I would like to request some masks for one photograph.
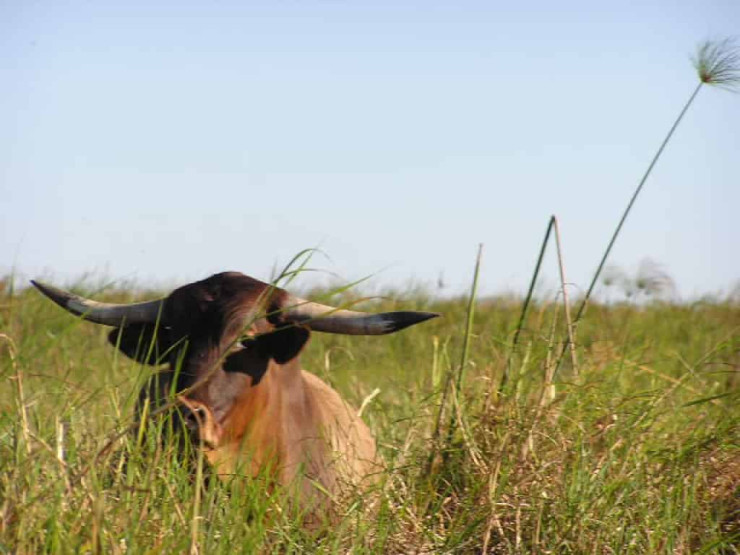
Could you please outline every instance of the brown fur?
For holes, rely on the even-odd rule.
[[[285,366],[270,369],[259,385],[244,391],[225,418],[217,420],[207,405],[183,397],[182,402],[192,409],[201,408],[202,419],[198,427],[199,438],[205,446],[207,458],[218,476],[226,479],[236,476],[257,476],[267,470],[278,484],[298,488],[302,509],[325,511],[356,489],[373,482],[380,467],[376,458],[375,441],[370,431],[351,406],[342,400],[338,393],[316,376],[300,369],[294,362],[294,373]]]

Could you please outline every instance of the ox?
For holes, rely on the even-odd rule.
[[[334,308],[292,296],[284,290],[239,273],[227,271],[179,288],[163,299],[126,305],[108,304],[93,301],[36,281],[31,282],[45,295],[66,310],[89,321],[114,327],[108,340],[129,357],[150,365],[167,364],[141,391],[136,417],[170,403],[175,390],[185,432],[193,434],[215,472],[221,477],[239,475],[255,476],[265,471],[280,484],[297,487],[298,502],[308,515],[329,514],[334,501],[343,497],[349,489],[366,484],[378,470],[374,437],[359,416],[332,388],[316,376],[301,369],[299,355],[309,339],[311,330],[340,334],[373,335],[392,333],[438,315],[425,312],[395,312],[370,314]]]

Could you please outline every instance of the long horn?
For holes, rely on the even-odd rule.
[[[342,309],[308,301],[294,296],[288,296],[285,300],[281,315],[284,320],[306,325],[313,330],[331,333],[353,335],[379,335],[392,333],[421,322],[440,316],[439,313],[408,311],[402,311],[372,314]]]
[[[31,280],[32,284],[42,293],[54,302],[66,310],[89,321],[100,324],[112,326],[121,326],[125,324],[142,323],[154,323],[157,319],[163,303],[163,299],[130,304],[112,304],[93,301],[38,281]]]

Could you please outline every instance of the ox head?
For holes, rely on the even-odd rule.
[[[371,314],[345,310],[303,300],[281,289],[239,273],[225,272],[179,288],[163,299],[126,305],[99,303],[36,281],[32,282],[43,294],[68,311],[89,321],[114,327],[108,340],[128,356],[146,364],[169,364],[177,391],[186,390],[189,398],[208,407],[217,419],[227,411],[244,388],[258,385],[269,368],[279,366],[297,367],[297,357],[309,338],[310,330],[340,334],[375,335],[391,333],[438,315],[426,312],[394,312]]]

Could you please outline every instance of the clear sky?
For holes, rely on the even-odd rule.
[[[559,216],[568,277],[577,291],[586,287],[621,213],[647,165],[697,81],[689,59],[700,40],[740,34],[740,4],[737,0],[569,1],[327,1],[139,2],[9,0],[0,6],[0,270],[67,283],[86,273],[145,283],[180,283],[222,270],[238,270],[263,279],[303,248],[318,247],[328,255],[311,264],[352,280],[374,273],[373,285],[435,284],[441,275],[449,293],[468,288],[478,243],[484,243],[481,293],[525,292],[549,215]],[[704,87],[640,196],[610,260],[630,272],[648,257],[674,278],[683,297],[730,289],[740,278],[740,95]],[[547,261],[547,276],[554,285],[557,274],[553,259]]]

